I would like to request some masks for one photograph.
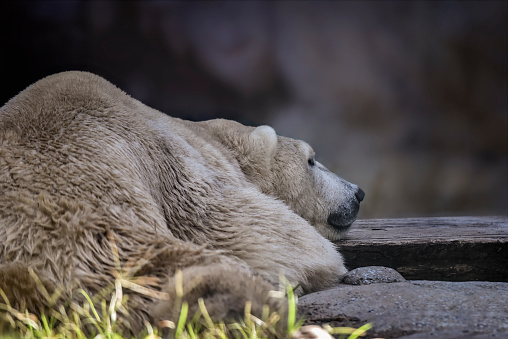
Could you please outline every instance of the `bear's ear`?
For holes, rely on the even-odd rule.
[[[258,154],[263,154],[266,159],[272,158],[275,154],[277,147],[277,136],[275,131],[272,127],[264,125],[256,128],[249,134],[249,139],[250,149]]]

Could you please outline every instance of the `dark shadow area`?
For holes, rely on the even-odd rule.
[[[71,1],[5,1],[0,4],[1,45],[0,50],[1,104],[35,81],[52,73],[70,70],[85,70],[101,75],[137,99],[170,115],[193,120],[228,118],[247,124],[269,124],[280,134],[305,140],[313,146],[320,161],[342,177],[361,186],[367,194],[359,218],[458,215],[508,215],[507,142],[507,3],[503,1],[368,1],[193,2]]]

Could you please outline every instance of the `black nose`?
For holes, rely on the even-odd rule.
[[[364,197],[365,197],[365,193],[362,189],[358,188],[357,193],[356,191],[355,195],[359,202],[363,201]]]

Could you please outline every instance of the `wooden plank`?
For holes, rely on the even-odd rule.
[[[376,220],[358,220],[344,241],[337,242],[349,269],[365,266],[383,266],[395,268],[407,279],[462,281],[499,281],[508,282],[508,217],[449,217],[443,218],[380,219]]]

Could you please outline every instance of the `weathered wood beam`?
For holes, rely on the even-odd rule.
[[[508,217],[448,217],[444,218],[424,218],[361,220],[357,221],[345,239],[337,242],[349,269],[365,266],[384,266],[393,268],[400,272],[406,279],[458,281],[497,281],[508,282]]]

